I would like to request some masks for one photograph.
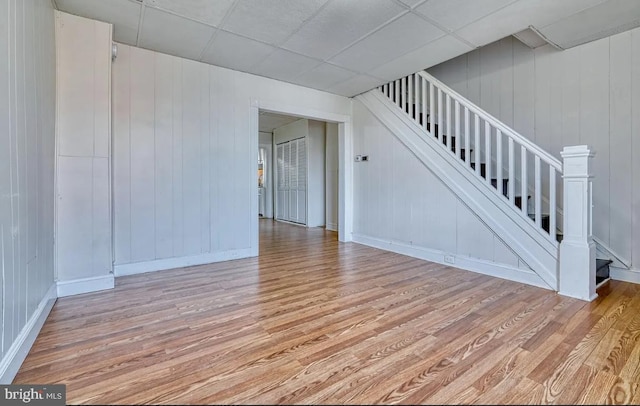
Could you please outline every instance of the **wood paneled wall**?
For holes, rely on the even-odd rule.
[[[447,186],[416,158],[408,148],[403,144],[360,102],[354,100],[354,153],[370,156],[368,162],[358,162],[354,167],[355,196],[354,201],[354,234],[404,248],[425,250],[432,254],[432,259],[443,263],[445,254],[456,256],[455,266],[465,267],[459,262],[464,259],[473,266],[466,267],[473,270],[481,268],[501,266],[513,269],[529,269],[518,256],[503,243]]]
[[[257,193],[256,178],[258,135],[251,127],[252,102],[267,100],[273,105],[292,106],[335,114],[350,115],[350,99],[243,73],[119,44],[119,55],[113,66],[114,234],[116,274],[127,264],[143,264],[153,262],[175,266],[185,265],[185,260],[210,262],[235,256],[246,256],[258,248],[252,242],[252,222],[257,222],[257,213],[252,212],[252,193]]]
[[[56,216],[56,269],[58,282],[69,282],[92,278],[107,279],[104,288],[113,287],[112,269],[110,183],[111,121],[111,49],[112,28],[109,24],[56,11],[57,100],[57,167],[56,190],[57,197]],[[88,289],[75,290],[60,288],[59,295],[83,293]]]
[[[49,0],[26,1],[20,0],[0,0],[0,102],[0,306],[0,352],[4,361],[8,351],[54,282],[53,249],[54,208],[55,54],[53,9]]]
[[[621,258],[629,262],[636,269],[640,269],[640,175],[640,113],[640,28],[563,51],[558,51],[548,46],[531,50],[512,36],[431,68],[429,72],[557,157],[565,145],[587,144],[597,153],[593,161],[594,181],[594,235]]]

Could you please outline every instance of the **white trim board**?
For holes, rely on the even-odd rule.
[[[56,300],[56,284],[53,283],[26,324],[18,335],[6,354],[0,362],[0,384],[11,384],[24,360],[28,354],[51,310]]]
[[[115,285],[114,274],[109,274],[103,276],[84,278],[66,281],[57,281],[57,297],[63,297],[93,292],[110,289],[113,289]]]
[[[134,263],[117,265],[114,266],[114,273],[116,277],[171,269],[197,265],[201,265],[218,262],[251,257],[256,255],[252,255],[252,248],[239,249],[199,255],[164,259]]]
[[[544,280],[538,276],[535,272],[492,262],[480,259],[457,255],[442,251],[428,248],[409,245],[404,242],[377,238],[354,233],[353,236],[353,242],[388,251],[420,259],[445,265],[464,270],[483,274],[526,284],[550,290],[552,290]],[[444,256],[453,256],[455,261],[454,264],[444,262]]]
[[[338,227],[336,223],[326,223],[325,228],[326,230],[333,231],[338,231]]]
[[[621,281],[633,283],[640,284],[640,269],[630,268],[632,269],[626,269],[610,266],[610,275],[611,279]]]

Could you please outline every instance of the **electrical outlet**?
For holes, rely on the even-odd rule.
[[[445,257],[444,255],[444,262],[452,264],[456,263],[455,262],[455,257],[450,255],[446,255]]]

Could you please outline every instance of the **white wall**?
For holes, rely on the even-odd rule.
[[[325,163],[326,159],[325,152],[326,137],[325,134],[325,123],[314,120],[308,120],[309,130],[307,145],[308,147],[308,208],[307,225],[310,227],[321,227],[325,226],[326,197],[325,182]]]
[[[0,314],[0,383],[10,383],[55,299],[53,251],[54,204],[55,55],[53,11],[50,0],[27,1],[19,0],[0,0],[0,95],[0,303],[2,310]]]
[[[640,28],[564,51],[558,51],[548,46],[532,50],[510,37],[444,63],[428,71],[559,158],[559,153],[565,145],[587,144],[597,153],[593,161],[594,173],[594,236],[635,269],[640,268],[640,175],[640,96],[640,41]]]
[[[326,220],[326,228],[333,231],[337,231],[338,227],[338,172],[339,168],[338,155],[338,125],[335,123],[326,123],[326,144],[325,148],[326,156],[325,166],[326,196],[326,210],[325,214]]]
[[[369,155],[369,161],[357,162],[354,167],[354,240],[444,263],[444,256],[454,256],[455,266],[471,270],[486,271],[499,276],[503,270],[507,276],[528,268],[472,211],[401,142],[359,101],[354,101],[354,154]]]
[[[258,110],[263,104],[271,111],[293,111],[311,115],[330,115],[350,116],[350,99],[306,88],[120,44],[118,57],[113,66],[113,132],[115,244],[116,275],[215,261],[257,254],[257,193],[256,182],[258,135],[257,122]]]
[[[56,11],[57,99],[57,164],[56,193],[57,197],[56,214],[56,266],[59,296],[63,296],[113,287],[111,237],[110,180],[111,116],[111,25],[104,23]]]

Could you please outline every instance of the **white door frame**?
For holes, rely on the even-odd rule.
[[[259,138],[259,110],[321,121],[338,123],[339,162],[338,173],[339,177],[338,198],[338,239],[342,242],[352,241],[353,221],[353,161],[351,157],[353,153],[353,136],[351,116],[312,109],[295,105],[291,105],[271,100],[251,99],[251,127],[252,145],[251,150],[252,174],[257,173],[257,161]],[[252,201],[251,234],[252,255],[258,255],[258,192],[257,187],[252,187],[251,197]],[[252,180],[256,177],[252,176]]]

